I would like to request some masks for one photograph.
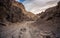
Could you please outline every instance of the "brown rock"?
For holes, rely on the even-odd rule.
[[[26,12],[25,8],[23,4],[15,1],[16,0],[1,0],[0,3],[0,21],[3,22],[8,22],[6,21],[14,23],[15,22],[27,21],[32,20],[33,20],[32,17],[27,16],[29,15],[27,11]],[[35,16],[32,12],[31,14]],[[31,16],[31,15],[30,14],[30,16]]]
[[[41,37],[45,36],[47,38],[46,36],[48,36],[48,34],[46,33],[50,33],[49,32],[53,34],[51,35],[50,36],[49,34],[49,38],[58,38],[56,37],[60,38],[60,1],[57,6],[47,9],[46,11],[40,14],[40,18],[33,24],[33,27],[38,27],[36,28],[41,29],[39,30],[43,32],[39,33],[43,35]],[[57,9],[57,7],[58,7],[58,8]],[[45,34],[47,35],[44,35]],[[52,36],[54,37],[51,37]]]

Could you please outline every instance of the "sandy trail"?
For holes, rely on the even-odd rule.
[[[15,24],[12,24],[8,26],[1,27],[0,30],[1,28],[0,34],[0,38],[31,38],[31,36],[29,32],[29,26],[28,28],[29,24],[30,24],[34,22],[35,21],[28,21],[26,22],[19,23]]]

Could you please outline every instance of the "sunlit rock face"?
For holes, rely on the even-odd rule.
[[[1,0],[0,3],[0,10],[1,8],[0,13],[0,18],[1,22],[8,22],[6,21],[14,23],[15,22],[19,22],[24,20],[28,21],[29,20],[34,20],[27,16],[28,13],[25,9],[24,5],[21,3],[17,2],[14,0]],[[35,14],[30,13],[33,15]]]
[[[13,0],[11,0],[7,1],[9,0],[4,1],[6,0],[1,0],[0,3],[0,10],[1,8],[0,13],[0,38],[60,38],[60,10],[59,6],[60,8],[59,4],[59,2],[57,6],[47,9],[46,11],[40,14],[40,18],[36,21],[31,21],[30,16],[26,14],[30,14],[35,15],[31,13],[26,13],[24,6],[20,3],[17,2]],[[29,20],[30,21],[25,21],[25,20]],[[22,21],[23,21],[23,22],[22,23]]]
[[[34,15],[34,14],[30,12],[29,14],[25,9],[23,4],[15,1],[13,0],[0,0],[0,38],[31,38],[31,36],[29,32],[29,29],[27,24],[30,24],[30,22],[26,22],[27,21],[32,21],[32,19],[34,16],[31,18],[32,17],[28,15]],[[25,22],[23,22],[24,20]],[[34,19],[35,19],[35,18],[34,17]],[[27,37],[27,35],[28,35],[28,36]]]
[[[0,9],[1,9],[1,13],[0,14],[1,16],[0,16],[2,22],[3,19],[4,21],[15,22],[15,21],[18,21],[18,17],[19,17],[19,15],[17,15],[18,14],[17,12],[21,12],[21,13],[19,13],[19,14],[22,14],[22,10],[15,6],[12,5],[12,2],[14,2],[13,0],[1,0],[0,4],[1,3]],[[16,15],[18,16],[16,17]],[[15,18],[16,18],[16,19]],[[4,20],[5,19],[5,20]]]

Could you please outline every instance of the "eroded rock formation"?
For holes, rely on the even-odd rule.
[[[6,0],[1,0],[0,3],[0,38],[60,38],[60,1],[57,6],[47,9],[45,12],[41,13],[39,19],[38,19],[35,21],[30,21],[33,19],[34,15],[35,14],[29,13],[27,13],[27,12],[22,4],[17,2],[13,0],[8,0],[10,1]],[[29,21],[24,21],[26,20],[31,20]],[[33,14],[33,18],[32,16]],[[31,19],[31,17],[32,17],[32,18]],[[34,19],[35,19],[35,18],[34,17]],[[23,21],[25,22],[22,22]]]
[[[34,14],[30,12],[28,15],[28,13],[25,9],[24,5],[21,3],[17,2],[14,0],[1,0],[0,3],[0,22],[4,22],[2,21],[6,22],[6,21],[14,23],[15,22],[20,22],[24,20],[24,21],[33,20],[32,17],[27,16],[30,14],[34,16],[36,16]]]
[[[33,21],[35,19],[36,16],[34,14],[30,12],[29,13],[25,9],[24,5],[22,3],[17,2],[15,0],[0,0],[0,38],[30,38],[31,36],[29,32],[29,29],[27,24],[30,24],[30,22],[26,22],[26,21]],[[32,16],[31,16],[32,15]],[[34,16],[35,16],[35,17]],[[34,19],[33,18],[34,18]],[[23,21],[24,21],[24,22]],[[31,23],[32,23],[32,22]],[[27,36],[28,35],[28,36]]]
[[[33,24],[34,26],[32,27],[37,27],[40,31],[40,35],[42,38],[60,38],[60,1],[57,6],[47,9],[46,11],[40,14],[40,18]],[[41,36],[41,35],[42,35],[43,36]]]

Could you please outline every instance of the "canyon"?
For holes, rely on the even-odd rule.
[[[30,12],[26,11],[26,10],[23,4],[14,0],[0,0],[0,38],[60,38],[60,2],[58,2],[57,6],[46,9],[46,11],[41,13],[41,14],[36,15]]]

